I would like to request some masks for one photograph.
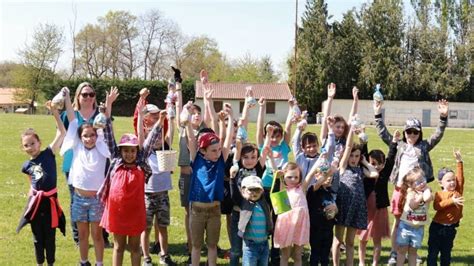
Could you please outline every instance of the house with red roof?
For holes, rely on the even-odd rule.
[[[0,112],[7,113],[14,113],[12,112],[24,113],[28,112],[29,108],[29,101],[27,100],[18,100],[15,96],[21,88],[0,88]]]
[[[234,118],[237,119],[241,115],[245,100],[246,87],[251,86],[255,97],[257,100],[261,97],[265,97],[266,101],[266,108],[265,121],[274,120],[278,122],[284,123],[288,114],[288,101],[292,96],[290,89],[287,83],[238,83],[217,82],[209,84],[214,91],[213,96],[215,110],[218,112],[222,109],[224,103],[230,103],[234,112]],[[196,91],[195,94],[195,103],[202,107],[203,107],[203,96],[202,83],[198,80],[195,84]],[[256,106],[249,111],[249,121],[256,122],[258,113],[258,106]]]

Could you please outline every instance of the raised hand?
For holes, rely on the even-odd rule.
[[[401,139],[401,133],[398,129],[394,131],[393,134],[392,142],[395,142],[393,143],[400,141]]]
[[[336,84],[334,83],[330,83],[327,88],[327,90],[328,98],[333,99],[335,97],[336,89]]]
[[[112,105],[115,101],[119,95],[117,87],[111,87],[110,91],[106,92],[106,103]]]
[[[140,98],[145,99],[149,96],[150,92],[147,88],[142,88],[139,93],[140,97]]]
[[[204,69],[203,68],[200,72],[200,79],[202,83],[206,88],[208,84],[208,72]]]
[[[267,100],[263,97],[261,97],[258,102],[258,103],[261,107],[265,105],[266,101]]]
[[[453,154],[457,162],[461,162],[463,161],[462,158],[460,149],[453,149]]]
[[[227,116],[226,112],[223,110],[221,110],[218,114],[218,116],[219,120],[224,121],[225,121],[225,119]]]
[[[448,101],[444,99],[443,99],[439,101],[438,102],[438,107],[437,105],[438,113],[439,111],[441,117],[446,117],[448,116],[448,112],[449,108]]]
[[[165,120],[165,119],[167,116],[167,111],[165,110],[161,110],[159,114],[158,124],[159,123],[163,128]]]
[[[353,99],[358,99],[358,96],[359,90],[355,85],[352,90],[352,93]]]
[[[381,114],[382,107],[383,103],[383,101],[373,101],[373,106],[374,114],[376,115]]]

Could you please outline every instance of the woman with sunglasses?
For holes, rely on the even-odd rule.
[[[90,83],[86,82],[81,82],[78,86],[76,90],[72,106],[74,111],[75,118],[77,118],[79,127],[84,123],[88,123],[93,124],[94,119],[99,113],[96,99],[96,95],[95,91],[93,87]],[[65,174],[69,187],[71,203],[70,204],[71,208],[73,203],[74,188],[72,185],[72,180],[69,180],[69,174],[72,162],[73,156],[72,148],[64,154],[62,170]],[[76,223],[71,220],[71,223],[73,238],[77,246],[79,242],[79,236]],[[65,110],[61,115],[61,119],[67,131],[70,122],[67,117],[67,113]]]
[[[411,170],[418,165],[425,174],[426,182],[434,181],[433,168],[429,153],[440,141],[444,134],[445,129],[447,125],[448,115],[448,102],[444,99],[438,102],[437,108],[440,115],[440,119],[436,129],[429,139],[423,139],[421,122],[415,118],[411,118],[407,120],[404,128],[402,140],[398,141],[395,162],[390,177],[390,179],[395,186],[392,196],[391,205],[391,212],[395,217],[394,224],[392,228],[392,235],[391,239],[392,245],[392,250],[389,261],[389,265],[396,262],[396,251],[397,249],[395,233],[397,229],[403,209],[398,208],[400,200],[403,200],[400,191],[403,181],[403,177]],[[382,140],[389,145],[393,137],[386,128],[382,116],[382,109],[383,101],[374,101],[374,111],[377,131]]]

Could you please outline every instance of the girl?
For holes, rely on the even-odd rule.
[[[287,265],[291,254],[293,254],[294,265],[302,265],[302,253],[304,245],[309,244],[309,236],[310,224],[308,207],[306,199],[306,191],[316,172],[314,169],[302,181],[301,171],[296,163],[290,162],[284,166],[283,170],[279,173],[284,175],[283,184],[286,188],[291,207],[290,211],[278,215],[275,225],[274,238],[275,247],[280,249],[281,252],[280,265]],[[322,182],[324,178],[321,178],[317,181]]]
[[[374,244],[373,265],[379,265],[382,238],[390,237],[390,232],[387,207],[391,205],[388,196],[388,181],[394,162],[396,151],[398,141],[401,135],[397,129],[394,134],[394,138],[390,145],[388,154],[386,159],[384,153],[380,150],[373,150],[369,152],[368,156],[370,164],[378,171],[379,175],[377,179],[364,178],[364,189],[367,199],[368,221],[367,230],[358,231],[360,241],[359,250],[359,265],[365,265],[366,246],[369,238],[372,238]]]
[[[196,140],[189,120],[186,126],[186,131],[188,139],[188,146],[191,158],[192,173],[190,187],[189,198],[191,213],[190,222],[190,226],[192,237],[192,265],[199,266],[201,245],[204,239],[204,232],[207,236],[208,256],[208,261],[209,265],[216,265],[217,253],[217,244],[220,233],[220,203],[223,199],[223,182],[225,166],[225,161],[228,157],[233,133],[233,123],[228,123],[226,138],[221,148],[219,137],[214,133],[209,132],[200,135],[196,144]],[[206,85],[204,94],[206,98],[212,97],[212,93]],[[232,116],[232,110],[228,108],[227,113],[228,118],[231,122]]]
[[[113,266],[122,265],[125,247],[127,244],[131,254],[131,264],[136,266],[140,265],[140,235],[146,227],[146,217],[144,195],[145,176],[148,176],[151,172],[145,161],[148,157],[159,134],[165,115],[164,111],[160,113],[160,121],[156,123],[144,144],[142,150],[139,150],[139,142],[137,137],[132,134],[124,134],[121,138],[120,143],[117,145],[115,141],[111,124],[110,117],[112,105],[119,95],[117,88],[113,88],[107,94],[106,102],[107,108],[106,115],[108,119],[105,130],[105,134],[110,153],[112,158],[108,173],[100,192],[102,200],[105,201],[105,211],[101,221],[101,226],[114,235]],[[139,123],[137,130],[139,134],[143,133],[143,123]],[[139,122],[143,120],[142,116],[143,112],[140,112]],[[144,106],[139,107],[142,111]]]
[[[433,198],[430,188],[427,185],[423,170],[419,167],[415,167],[407,173],[403,180],[403,184],[400,192],[407,195],[400,202],[401,207],[403,210],[397,232],[396,236],[398,248],[397,255],[397,265],[400,266],[404,265],[407,252],[408,252],[408,265],[413,266],[417,264],[417,249],[421,248],[424,232],[424,225],[428,224],[429,217],[428,214],[429,203]]]
[[[348,141],[342,158],[339,167],[340,182],[336,201],[339,212],[336,216],[336,224],[335,237],[332,250],[334,265],[339,265],[340,253],[340,245],[345,239],[346,251],[346,265],[353,265],[354,245],[354,240],[357,229],[366,229],[367,225],[367,215],[366,200],[364,192],[363,181],[363,177],[377,178],[378,174],[377,170],[367,162],[365,158],[361,156],[362,146],[353,144],[354,125],[352,126],[347,137]],[[344,232],[346,235],[344,240]]]
[[[55,119],[56,125],[56,136],[49,146],[45,149],[41,151],[41,142],[38,136],[33,129],[28,129],[21,135],[22,147],[23,151],[30,156],[30,159],[23,164],[22,172],[28,175],[30,184],[31,185],[29,195],[28,204],[17,228],[17,233],[29,222],[32,230],[35,249],[35,253],[37,265],[43,265],[46,252],[46,260],[49,265],[53,265],[55,261],[55,238],[56,228],[59,227],[62,233],[65,234],[65,219],[61,208],[57,199],[57,179],[55,153],[58,151],[65,135],[65,129],[62,123],[58,112],[55,108],[51,108],[51,102],[49,101],[46,106],[52,113]],[[62,89],[68,99],[69,92],[68,89]]]
[[[79,122],[75,115],[70,101],[66,97],[66,108],[69,125],[65,139],[61,149],[61,154],[63,154],[72,148],[73,154],[72,165],[69,174],[69,181],[74,188],[72,211],[71,216],[73,221],[77,224],[79,236],[80,265],[91,265],[88,261],[88,252],[89,246],[88,242],[90,231],[94,244],[96,259],[96,265],[103,265],[104,240],[102,234],[102,230],[99,226],[103,211],[103,205],[97,196],[97,192],[103,182],[105,174],[106,163],[110,155],[105,142],[102,130],[94,128],[92,124],[88,123],[84,123],[79,126]]]
[[[443,99],[438,102],[438,111],[440,115],[440,119],[437,128],[430,138],[423,140],[423,134],[420,120],[415,118],[411,118],[406,121],[402,140],[398,141],[395,163],[390,175],[390,181],[395,184],[395,188],[392,194],[391,207],[391,212],[395,217],[392,229],[392,249],[389,261],[389,264],[394,264],[396,261],[396,239],[394,238],[398,226],[401,210],[397,208],[401,199],[400,190],[403,178],[413,167],[419,165],[424,172],[428,182],[434,181],[433,168],[429,153],[440,141],[444,134],[445,129],[447,125],[449,107],[447,101]],[[388,131],[384,123],[382,116],[382,101],[374,101],[374,110],[377,133],[388,146],[392,140],[392,136]]]

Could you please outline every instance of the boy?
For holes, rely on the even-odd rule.
[[[462,213],[464,200],[463,195],[464,184],[463,167],[463,163],[460,151],[454,151],[454,156],[457,162],[456,176],[452,170],[443,167],[438,174],[438,180],[443,190],[436,192],[434,202],[434,209],[437,211],[429,228],[428,255],[427,265],[437,265],[438,253],[441,253],[440,260],[440,265],[449,265],[451,260],[451,251],[453,247],[453,242],[456,235],[456,229],[459,225],[459,222],[462,217]]]
[[[232,175],[231,184],[231,193],[234,203],[240,207],[240,216],[238,226],[238,236],[243,239],[243,251],[242,266],[252,265],[263,266],[268,264],[269,249],[268,242],[268,237],[273,230],[273,223],[270,214],[270,208],[263,195],[263,188],[261,179],[257,176],[248,176],[243,179],[241,185],[242,189],[239,191],[236,179]]]

